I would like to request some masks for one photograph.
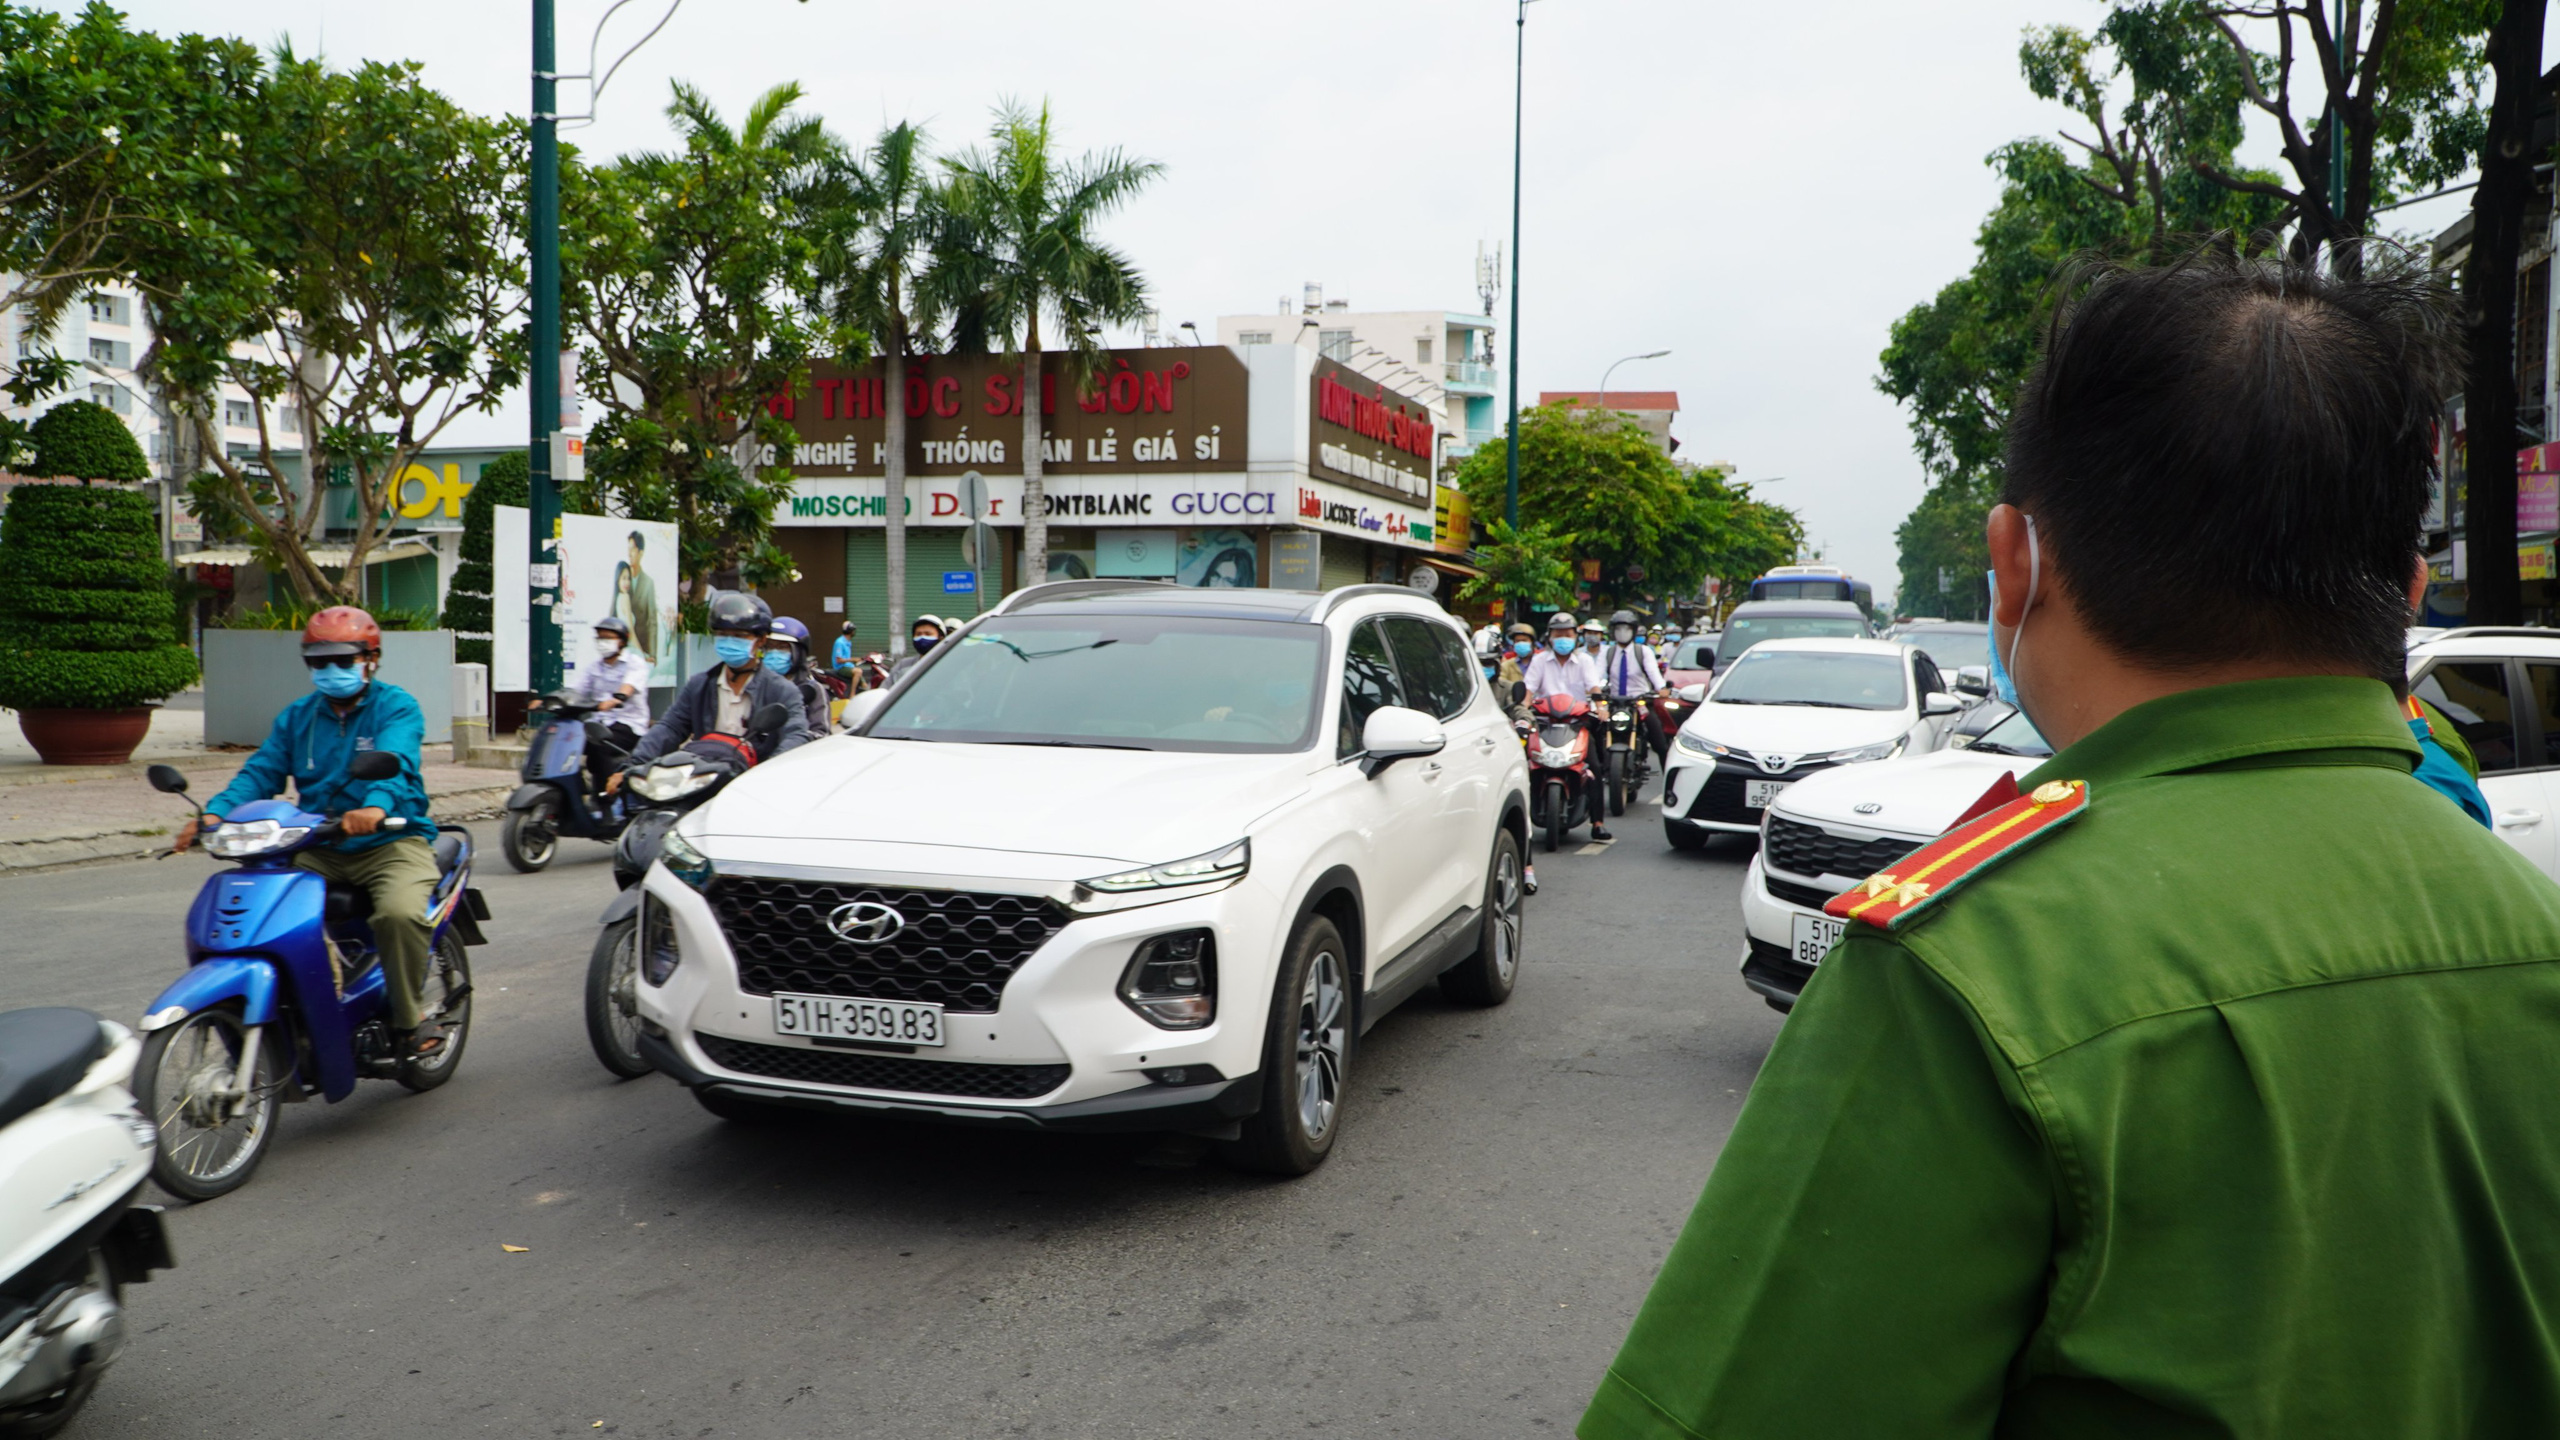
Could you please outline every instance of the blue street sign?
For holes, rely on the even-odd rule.
[[[976,576],[973,571],[962,570],[943,572],[943,589],[945,594],[970,594],[976,591]]]

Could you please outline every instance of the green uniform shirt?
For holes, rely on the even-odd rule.
[[[2088,811],[1887,932],[1856,923],[1820,967],[1770,1053],[1701,1199],[1578,1431],[1583,1437],[1824,1438],[2560,1436],[2560,887],[2410,776],[2418,750],[2387,688],[2375,681],[2307,676],[2190,691],[2129,710],[2025,779],[2089,781]]]

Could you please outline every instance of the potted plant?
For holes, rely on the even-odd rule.
[[[154,704],[197,680],[198,662],[178,636],[174,601],[151,500],[135,490],[90,481],[131,482],[144,478],[148,467],[129,430],[108,409],[87,400],[55,406],[31,426],[35,474],[76,479],[82,484],[20,485],[0,519],[0,706],[17,711],[22,732],[47,764],[122,764],[147,734]]]

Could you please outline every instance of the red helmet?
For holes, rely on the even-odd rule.
[[[374,656],[379,654],[381,630],[374,618],[364,610],[349,606],[332,606],[316,612],[305,625],[302,636],[302,653],[305,657]]]

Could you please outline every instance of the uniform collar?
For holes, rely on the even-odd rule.
[[[2423,755],[2390,689],[2377,680],[2340,676],[2297,676],[2235,683],[2180,692],[2133,707],[2047,761],[2021,781],[2028,786],[2054,779],[2083,779],[2102,792],[2104,783],[2189,771],[2231,761],[2305,751],[2386,752],[2359,756],[2360,760],[2413,771]]]

